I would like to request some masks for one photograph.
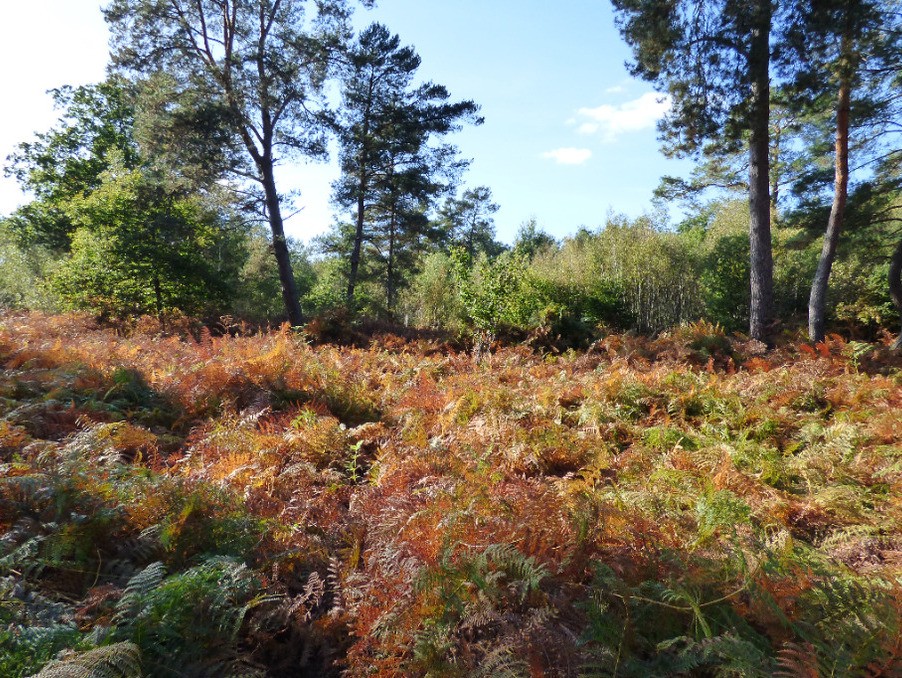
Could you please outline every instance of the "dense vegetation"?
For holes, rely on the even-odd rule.
[[[350,0],[112,0],[104,11],[112,33],[111,75],[99,84],[53,90],[60,121],[16,150],[6,167],[33,199],[0,221],[0,674],[13,677],[254,676],[898,676],[902,670],[902,198],[901,151],[902,13],[888,0],[783,1],[614,0],[618,28],[633,51],[632,71],[669,95],[670,109],[660,126],[665,153],[698,160],[690,178],[663,178],[657,203],[638,219],[610,213],[602,226],[555,239],[533,220],[522,224],[513,244],[497,241],[492,187],[464,185],[467,163],[447,139],[464,124],[480,124],[479,106],[422,77],[418,53],[380,23],[353,32]],[[332,187],[337,219],[327,233],[303,246],[285,235],[289,206],[279,169],[286,160],[321,157],[337,141],[341,176]],[[682,206],[677,224],[667,217],[673,200]]]
[[[886,346],[831,339],[814,347],[788,344],[777,352],[699,324],[650,339],[611,333],[584,353],[541,355],[525,348],[502,348],[480,355],[384,334],[363,349],[314,344],[287,331],[247,337],[164,338],[138,331],[125,339],[81,316],[7,315],[0,324],[2,419],[0,662],[4,676],[28,676],[67,649],[38,675],[385,675],[812,676],[895,675],[902,663],[900,502],[902,487],[902,363]]]
[[[481,123],[476,102],[454,101],[445,87],[425,79],[416,50],[379,22],[353,32],[350,1],[203,1],[114,0],[104,11],[112,34],[111,75],[103,83],[53,91],[61,118],[53,128],[20,145],[5,168],[35,199],[0,221],[0,302],[7,307],[86,311],[123,323],[150,313],[162,321],[191,315],[213,323],[223,315],[269,327],[327,314],[490,336],[542,334],[563,345],[584,346],[598,337],[598,327],[652,333],[701,319],[773,344],[783,331],[806,323],[812,342],[823,341],[828,330],[874,338],[881,328],[898,327],[902,293],[902,195],[899,147],[902,64],[902,19],[894,4],[883,0],[805,2],[614,2],[617,25],[635,55],[630,69],[668,95],[670,110],[659,125],[665,153],[698,161],[690,178],[663,178],[660,203],[636,220],[612,214],[601,227],[554,239],[531,220],[510,246],[496,241],[492,187],[464,185],[467,163],[448,138],[463,125]],[[341,175],[332,187],[335,221],[328,232],[303,248],[286,236],[283,221],[292,203],[277,180],[283,162],[325,155],[330,138],[337,142]],[[684,216],[674,224],[666,216],[677,200]]]

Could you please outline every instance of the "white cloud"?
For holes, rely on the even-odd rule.
[[[625,92],[625,87],[621,85],[617,85],[606,88],[604,91],[607,94],[616,94]]]
[[[595,108],[580,108],[577,113],[582,122],[577,131],[582,134],[593,134],[600,131],[605,142],[613,142],[623,133],[653,128],[658,120],[662,118],[671,106],[670,96],[649,92],[636,99],[617,105],[604,104]]]
[[[554,160],[557,164],[570,165],[581,165],[588,161],[592,155],[591,150],[582,148],[563,147],[550,151],[541,154],[541,157]]]

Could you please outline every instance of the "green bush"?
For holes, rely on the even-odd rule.
[[[452,254],[455,277],[466,318],[479,331],[494,333],[506,327],[525,328],[534,323],[542,307],[542,299],[532,284],[528,263],[525,257],[507,252],[492,260],[481,254],[473,263],[461,250],[455,250]]]
[[[453,284],[455,268],[451,257],[441,251],[427,255],[423,260],[420,271],[414,278],[402,297],[401,310],[408,323],[418,327],[424,327],[438,329],[460,329],[464,312],[461,300],[459,287]]]
[[[52,296],[44,285],[44,279],[52,269],[53,261],[51,253],[39,245],[22,246],[16,236],[8,226],[7,222],[0,220],[0,308],[53,309],[54,305]]]

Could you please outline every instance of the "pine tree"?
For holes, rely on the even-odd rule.
[[[456,149],[447,144],[433,145],[430,141],[459,129],[463,122],[482,122],[476,115],[478,108],[472,101],[450,102],[446,88],[430,82],[414,88],[413,82],[421,61],[412,47],[401,47],[399,38],[378,22],[365,29],[352,49],[342,70],[342,106],[338,124],[342,175],[334,186],[334,200],[339,206],[354,209],[354,233],[334,234],[335,246],[349,250],[349,268],[346,300],[352,306],[365,244],[369,244],[373,255],[381,264],[388,308],[393,308],[407,251],[421,240],[435,238],[426,215],[436,197],[447,191],[465,164],[456,158]]]
[[[792,93],[791,100],[802,115],[823,117],[828,111],[833,123],[824,127],[833,131],[833,182],[832,201],[823,244],[809,299],[809,336],[812,341],[823,341],[825,336],[828,282],[846,217],[851,175],[850,158],[854,158],[859,175],[887,150],[881,140],[889,130],[898,129],[898,108],[895,82],[902,71],[902,27],[895,3],[878,0],[820,0],[793,4],[791,18],[787,21],[780,62],[789,82],[787,89]]]
[[[491,189],[486,185],[464,190],[460,198],[452,196],[446,199],[439,213],[439,218],[447,232],[451,242],[464,249],[472,261],[480,251],[492,256],[500,253],[501,248],[495,239],[495,231],[493,215],[499,210],[499,205],[493,202]]]
[[[348,32],[349,4],[346,0],[323,0],[315,3],[298,0],[113,0],[104,12],[112,32],[113,65],[126,73],[148,75],[165,72],[173,89],[182,92],[182,100],[202,101],[220,108],[220,119],[236,148],[243,151],[244,162],[232,167],[236,175],[254,182],[262,190],[264,210],[271,229],[273,250],[278,264],[283,299],[289,321],[297,326],[303,319],[284,230],[282,204],[276,182],[276,165],[289,155],[323,156],[325,152],[324,129],[317,111],[322,106],[322,89],[332,58]],[[315,8],[313,17],[306,17],[308,7]]]
[[[664,3],[651,0],[613,0],[620,31],[633,50],[632,73],[654,83],[669,94],[673,105],[660,127],[667,154],[681,156],[736,151],[743,143],[747,144],[749,163],[750,244],[750,335],[758,340],[766,338],[773,313],[773,259],[772,255],[769,172],[770,70],[770,39],[774,13],[771,0],[755,0],[749,3],[736,0],[676,0]]]

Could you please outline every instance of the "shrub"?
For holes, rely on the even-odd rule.
[[[452,258],[440,251],[427,255],[424,259],[419,273],[414,277],[409,288],[404,292],[401,303],[401,312],[409,323],[415,326],[438,329],[459,330],[464,313],[459,286],[454,284],[455,268]]]

